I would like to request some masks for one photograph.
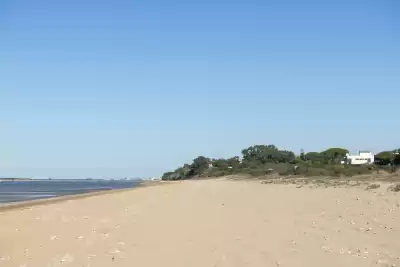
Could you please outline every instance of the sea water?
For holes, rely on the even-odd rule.
[[[130,188],[137,186],[142,181],[138,180],[32,180],[28,181],[0,181],[0,203],[5,203],[38,199],[49,198],[59,196],[72,195],[100,191],[117,189]]]

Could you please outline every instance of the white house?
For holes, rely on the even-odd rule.
[[[368,151],[359,151],[359,153],[354,155],[355,154],[352,155],[348,153],[347,152],[346,157],[342,162],[344,164],[360,165],[365,164],[373,164],[374,162],[374,155],[372,152]]]

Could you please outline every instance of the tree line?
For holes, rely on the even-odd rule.
[[[306,152],[302,151],[297,157],[294,152],[286,150],[280,150],[274,145],[254,145],[241,150],[241,157],[237,156],[225,159],[225,158],[214,159],[201,156],[196,158],[189,164],[185,164],[173,171],[164,173],[161,178],[164,180],[176,180],[189,179],[197,177],[215,177],[234,174],[247,174],[253,176],[260,176],[272,173],[276,173],[280,175],[331,176],[350,176],[369,173],[375,169],[374,165],[357,166],[340,164],[349,151],[343,148],[330,148],[321,152]],[[400,165],[400,149],[380,152],[375,156],[380,159],[379,163],[383,165],[392,164],[392,166],[396,165]]]

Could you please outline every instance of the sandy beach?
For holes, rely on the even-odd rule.
[[[0,267],[30,267],[71,266],[75,267],[132,266],[158,267],[163,266],[179,267],[292,266],[316,267],[343,266],[400,266],[400,193],[388,192],[386,184],[375,190],[367,190],[363,187],[324,188],[300,187],[295,185],[263,184],[258,181],[232,181],[221,179],[217,180],[198,180],[169,183],[158,186],[144,187],[110,194],[96,195],[27,207],[0,211]]]

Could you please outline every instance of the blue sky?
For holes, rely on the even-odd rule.
[[[124,1],[79,0],[57,1],[6,0],[0,2],[0,139],[0,176],[57,177],[125,177],[154,176],[175,168],[197,156],[224,157],[238,155],[241,149],[253,144],[272,144],[295,152],[320,150],[330,147],[346,147],[351,150],[366,149],[377,151],[400,147],[399,126],[396,122],[400,98],[399,7],[394,0],[342,0],[328,1],[290,0],[270,1],[266,0]]]

